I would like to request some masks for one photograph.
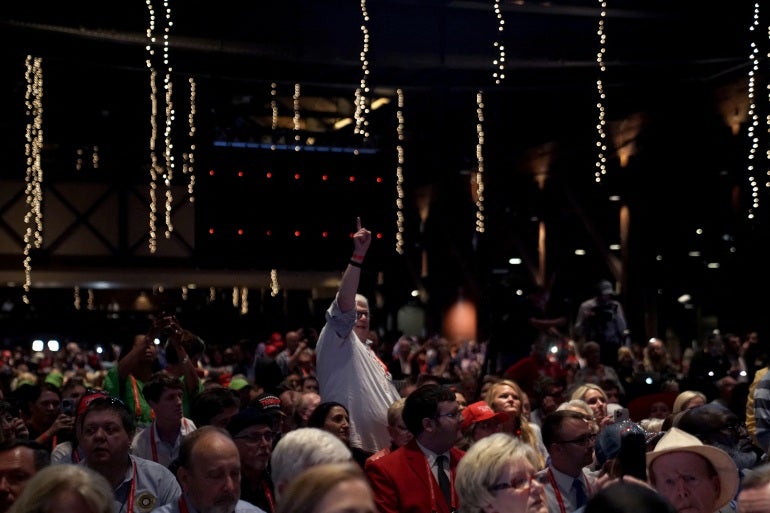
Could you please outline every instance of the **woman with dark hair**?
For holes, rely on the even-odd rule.
[[[349,414],[347,408],[339,403],[331,401],[321,403],[316,407],[308,420],[308,427],[315,427],[329,432],[337,437],[351,450],[354,459],[363,469],[367,458],[372,454],[350,445],[350,425]]]

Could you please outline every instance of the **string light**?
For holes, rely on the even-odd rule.
[[[240,311],[241,315],[247,315],[249,310],[248,295],[249,292],[247,287],[242,287],[240,293],[241,294],[240,301],[241,306]]]
[[[498,23],[498,33],[494,45],[498,51],[498,56],[493,62],[494,67],[493,76],[495,83],[499,85],[504,80],[505,76],[504,72],[506,59],[505,58],[505,47],[503,41],[504,24],[505,24],[501,7],[499,0],[494,0],[494,10]]]
[[[193,203],[195,199],[194,193],[195,185],[195,153],[196,147],[194,139],[196,131],[195,116],[197,112],[196,105],[196,83],[194,78],[191,77],[187,80],[190,86],[190,109],[188,117],[188,136],[190,143],[189,152],[183,154],[183,175],[186,175],[188,179],[188,185],[187,190],[190,202]]]
[[[276,297],[280,290],[278,279],[278,274],[277,269],[271,269],[270,274],[270,280],[271,296]]]
[[[354,130],[354,134],[361,135],[366,139],[369,137],[367,116],[369,112],[369,103],[368,96],[370,91],[368,84],[369,66],[368,57],[370,38],[368,27],[369,16],[366,4],[366,0],[361,0],[362,23],[361,28],[363,39],[363,45],[360,54],[361,69],[362,77],[359,86],[355,92],[355,107],[354,117],[355,123]]]
[[[150,253],[154,254],[157,250],[157,184],[159,176],[162,172],[157,156],[156,149],[158,134],[158,127],[157,120],[158,112],[157,89],[156,81],[157,75],[153,62],[155,52],[154,47],[156,43],[155,26],[155,12],[151,0],[146,0],[146,5],[148,9],[148,26],[146,32],[148,43],[145,48],[148,54],[146,65],[149,71],[150,99],[150,128],[151,126],[149,145],[150,158],[149,207],[149,235],[148,244]]]
[[[95,297],[93,289],[88,289],[87,292],[87,307],[86,305],[87,310],[92,311],[95,309]]]
[[[83,158],[84,152],[82,148],[78,148],[76,151],[76,155],[75,168],[76,171],[81,171],[83,166]]]
[[[75,285],[74,290],[74,301],[73,303],[75,310],[79,311],[81,308],[80,287]]]
[[[216,291],[215,287],[209,287],[209,294],[208,299],[209,303],[214,303],[216,300]]]
[[[42,59],[27,55],[25,63],[26,67],[25,76],[27,84],[25,95],[26,115],[28,119],[25,132],[26,178],[25,194],[26,198],[27,210],[24,216],[24,223],[26,227],[24,237],[23,264],[25,273],[24,292],[22,299],[25,304],[31,303],[28,296],[32,284],[31,273],[31,252],[33,248],[38,249],[42,246],[43,239],[42,232],[43,225],[42,214],[42,194],[43,172],[41,160],[41,155],[43,144],[43,80]]]
[[[598,118],[597,127],[598,139],[596,145],[598,149],[595,176],[595,180],[597,183],[601,182],[602,178],[606,173],[606,134],[604,129],[606,124],[606,114],[604,104],[605,96],[605,92],[603,87],[602,76],[606,70],[604,55],[606,51],[606,36],[604,31],[604,27],[606,15],[606,1],[600,0],[601,11],[598,26],[599,49],[596,60],[599,68],[599,77],[596,82],[597,88],[597,104]]]
[[[232,304],[234,308],[238,308],[240,295],[239,292],[239,287],[235,286],[234,286],[232,290]]]
[[[397,109],[396,113],[397,121],[397,143],[396,147],[397,155],[396,180],[396,243],[395,250],[399,255],[403,255],[404,251],[404,191],[403,187],[404,179],[403,171],[404,157],[404,118],[403,114],[404,100],[403,89],[397,89]]]
[[[164,180],[166,187],[165,217],[166,225],[165,237],[169,239],[174,229],[172,221],[172,212],[173,200],[172,187],[174,171],[174,158],[172,153],[173,147],[171,139],[174,118],[173,97],[172,66],[170,65],[169,52],[169,38],[170,30],[173,25],[170,3],[168,0],[164,0],[166,24],[164,28],[163,41],[163,63],[165,67],[165,75],[164,84],[166,108],[165,109],[164,153],[165,161],[165,173]]]
[[[270,103],[271,107],[272,117],[271,129],[274,131],[278,128],[278,113],[277,90],[277,83],[271,83],[271,99]]]
[[[484,111],[483,94],[480,90],[477,94],[477,116],[478,120],[477,127],[477,132],[478,140],[476,148],[477,167],[476,180],[476,198],[475,202],[476,208],[476,232],[480,233],[484,233],[485,229],[484,199],[484,185],[483,176],[484,170],[483,147],[485,141],[485,137],[483,129],[484,117]]]
[[[759,117],[756,108],[755,98],[756,76],[759,70],[759,48],[756,41],[751,41],[751,51],[750,58],[752,65],[748,75],[748,95],[749,103],[748,118],[751,120],[748,128],[748,136],[750,143],[747,168],[748,174],[747,179],[750,187],[751,201],[751,205],[748,209],[747,214],[747,219],[754,219],[756,210],[759,206],[759,190],[758,183],[755,173],[755,161],[759,148],[759,139],[758,135]],[[756,32],[759,26],[759,3],[755,3],[753,21],[749,28],[749,32]]]
[[[301,89],[300,84],[296,83],[294,88],[293,103],[294,114],[293,119],[294,128],[295,136],[295,151],[300,151],[301,147],[300,128],[300,93]]]
[[[171,7],[168,0],[164,0],[163,4],[166,23],[163,32],[163,45],[162,62],[165,70],[164,79],[164,98],[165,102],[164,115],[164,131],[163,166],[160,165],[157,155],[158,127],[157,119],[159,111],[158,107],[157,74],[154,63],[155,52],[154,47],[157,43],[156,24],[156,14],[151,0],[145,0],[148,11],[148,24],[146,35],[148,42],[146,46],[147,56],[146,65],[150,72],[151,131],[150,140],[150,192],[149,251],[154,254],[157,250],[157,196],[158,182],[162,178],[166,188],[165,197],[164,219],[166,225],[165,236],[168,240],[173,232],[172,213],[173,197],[172,188],[174,169],[174,162],[172,138],[172,128],[174,119],[172,69],[169,56],[170,31],[173,24]]]
[[[92,165],[93,169],[98,169],[100,160],[99,155],[99,149],[98,145],[94,145],[93,147],[92,154]]]
[[[181,297],[183,301],[187,301],[188,300],[189,288],[186,286],[182,286],[181,289]]]

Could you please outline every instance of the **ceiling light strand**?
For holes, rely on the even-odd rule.
[[[395,250],[400,255],[404,255],[404,176],[403,172],[404,160],[404,117],[403,113],[404,103],[404,95],[403,90],[399,88],[396,92],[397,94],[397,107],[396,114],[397,122],[396,135],[397,140],[396,151],[397,155],[396,178],[396,241]]]
[[[495,39],[494,46],[497,50],[497,58],[493,60],[494,71],[492,75],[495,83],[497,85],[501,84],[505,77],[505,65],[506,61],[505,48],[503,41],[504,28],[505,22],[501,6],[501,2],[498,0],[494,0],[494,12],[497,19],[497,36]]]
[[[25,135],[26,175],[26,182],[25,191],[27,210],[24,216],[24,223],[26,227],[24,235],[23,263],[25,275],[23,302],[28,305],[30,301],[28,294],[31,288],[32,280],[31,274],[32,268],[32,249],[41,249],[43,241],[43,232],[42,195],[43,173],[41,156],[43,145],[43,79],[42,58],[27,55],[25,62],[25,76],[27,85],[25,95],[25,109],[27,120]]]
[[[596,145],[598,151],[595,174],[595,181],[599,184],[606,173],[606,153],[607,151],[605,126],[606,124],[606,114],[604,103],[606,97],[603,85],[602,77],[606,71],[606,67],[604,58],[606,51],[605,21],[607,14],[607,5],[604,0],[600,0],[600,12],[597,31],[599,42],[599,49],[597,53],[596,61],[598,65],[599,75],[596,82],[597,92],[597,101],[598,121],[596,126],[598,137]]]
[[[475,176],[475,185],[476,197],[475,201],[476,209],[476,216],[475,229],[477,233],[485,233],[484,196],[484,182],[483,178],[484,170],[484,164],[483,149],[485,141],[485,136],[483,127],[484,123],[484,113],[483,92],[479,91],[476,96],[477,104],[477,135],[478,139],[476,147],[477,169]]]
[[[751,67],[748,74],[748,89],[747,94],[749,102],[748,117],[750,121],[748,128],[749,149],[747,160],[747,180],[751,197],[751,203],[747,210],[747,216],[749,220],[755,219],[756,211],[759,207],[759,188],[758,181],[755,171],[756,161],[759,150],[759,116],[756,103],[756,82],[759,69],[759,43],[751,37],[750,48],[750,55]],[[753,18],[749,28],[750,33],[758,33],[760,18],[759,3],[755,2]]]
[[[361,30],[363,39],[362,51],[360,52],[361,74],[361,78],[359,86],[355,91],[354,134],[358,135],[362,135],[365,140],[369,137],[367,116],[369,112],[369,101],[368,97],[370,92],[368,84],[369,66],[368,57],[370,41],[370,37],[368,28],[369,16],[366,4],[366,0],[361,0],[360,4],[362,16]]]

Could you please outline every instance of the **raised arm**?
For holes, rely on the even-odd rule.
[[[362,227],[360,217],[356,217],[356,231],[353,236],[354,248],[350,261],[342,276],[337,297],[338,306],[342,312],[347,312],[355,308],[355,300],[360,280],[361,271],[361,267],[371,242],[371,232]]]

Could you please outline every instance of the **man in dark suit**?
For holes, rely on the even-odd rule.
[[[402,415],[405,424],[414,437],[410,442],[369,465],[366,471],[371,483],[379,513],[451,513],[459,508],[453,482],[457,465],[464,452],[454,447],[459,435],[462,416],[454,394],[450,389],[440,385],[426,384],[413,391],[406,399]]]

